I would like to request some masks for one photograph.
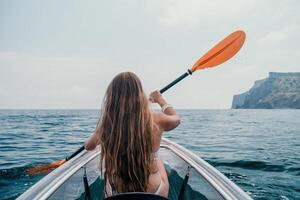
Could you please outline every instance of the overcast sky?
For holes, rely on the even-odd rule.
[[[53,0],[45,1],[26,1],[2,0],[0,4],[0,108],[53,108],[99,108],[107,86],[113,77],[120,72],[127,71],[135,72],[140,78],[147,93],[153,90],[160,89],[181,74],[217,42],[232,32],[238,30],[244,30],[247,35],[245,45],[235,57],[216,68],[197,72],[170,90],[165,95],[168,102],[178,108],[225,109],[230,108],[233,95],[247,91],[253,84],[255,80],[267,77],[269,71],[287,72],[300,70],[300,0],[221,0],[217,1],[189,0],[128,0],[72,1]]]

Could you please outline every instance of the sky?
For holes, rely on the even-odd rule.
[[[196,72],[165,93],[166,100],[176,108],[187,109],[227,109],[231,107],[233,95],[242,93],[250,89],[256,80],[266,78],[269,71],[282,72],[300,72],[300,0],[214,0],[209,1],[193,0],[110,0],[69,1],[53,0],[46,1],[30,0],[25,1],[9,0],[1,0],[0,5],[0,109],[99,109],[108,84],[119,72],[132,71],[139,76],[147,94],[154,90],[158,90],[183,73],[212,46],[232,32],[243,29],[247,34],[244,46],[236,56],[218,67]]]

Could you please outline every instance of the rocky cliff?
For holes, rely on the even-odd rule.
[[[270,72],[268,78],[261,80],[256,81],[253,87],[248,91],[244,93],[238,95],[234,95],[232,104],[232,108],[235,109],[243,108],[248,109],[262,109],[285,108],[295,108],[300,109],[300,72],[292,73],[282,73]]]

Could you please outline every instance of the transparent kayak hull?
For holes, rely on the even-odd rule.
[[[252,199],[249,195],[221,173],[205,161],[194,154],[190,151],[171,141],[163,138],[159,152],[159,155],[164,162],[168,175],[170,186],[169,195],[168,199],[177,200],[182,186],[183,180],[189,168],[189,179],[184,192],[184,199],[215,200],[236,200],[240,199],[245,200]],[[99,162],[100,154],[99,150],[89,151],[84,151],[46,176],[18,197],[18,200],[40,200],[47,199],[51,200],[62,199],[84,199],[86,194],[83,178],[86,174],[89,189],[92,199],[104,199],[104,186],[99,167]]]

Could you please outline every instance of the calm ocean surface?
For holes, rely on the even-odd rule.
[[[182,145],[196,153],[218,169],[251,195],[255,199],[300,199],[300,110],[179,110],[182,119],[180,126],[174,131],[166,133],[164,136]],[[25,170],[31,166],[42,163],[63,159],[79,148],[94,129],[100,112],[96,110],[0,110],[0,199],[14,199],[43,177],[26,175]]]

